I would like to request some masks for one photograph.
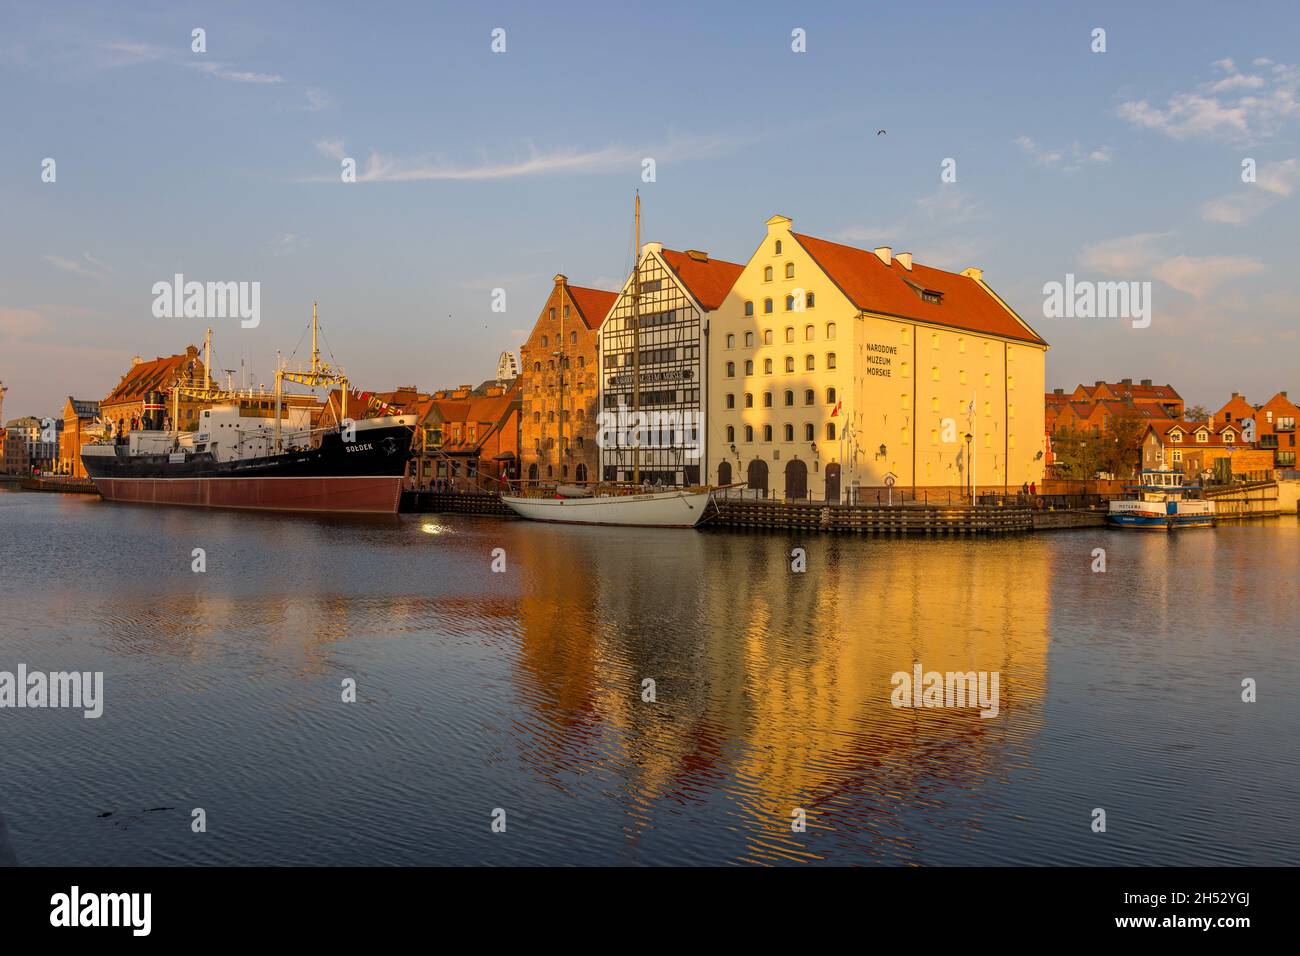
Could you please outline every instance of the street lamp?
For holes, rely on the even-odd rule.
[[[970,486],[970,494],[972,505],[974,502],[974,478],[971,466],[971,445],[973,438],[971,433],[967,432],[964,436],[966,447],[965,467],[968,475],[968,482]]]

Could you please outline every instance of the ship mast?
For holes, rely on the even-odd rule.
[[[349,384],[348,380],[341,370],[321,361],[318,346],[318,331],[317,304],[314,300],[312,310],[312,356],[310,369],[295,371],[278,367],[275,374],[275,409],[274,446],[276,455],[282,453],[282,411],[283,381],[286,380],[311,387],[338,384],[341,388],[341,418],[346,421]]]
[[[632,303],[632,353],[633,357],[632,372],[632,400],[633,420],[638,422],[637,429],[637,440],[632,442],[633,469],[633,484],[640,485],[640,449],[639,445],[640,381],[639,375],[640,357],[640,293],[639,270],[641,258],[640,227],[640,203],[638,189],[635,204],[635,246]]]

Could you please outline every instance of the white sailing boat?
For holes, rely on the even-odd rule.
[[[632,485],[599,485],[592,489],[561,485],[553,491],[534,489],[530,495],[502,495],[503,502],[523,518],[556,523],[654,527],[695,527],[704,516],[712,494],[709,488],[673,489],[662,491],[645,491],[640,488],[639,452],[633,451],[634,474]],[[633,338],[632,357],[633,413],[640,411],[640,202],[636,199],[635,228],[636,256],[634,260],[632,296],[632,314]],[[559,387],[563,388],[562,370]]]

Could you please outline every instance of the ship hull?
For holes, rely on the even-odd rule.
[[[650,527],[692,528],[701,520],[711,493],[705,492],[670,492],[621,496],[599,496],[584,498],[527,498],[503,496],[502,501],[523,518],[553,523]]]
[[[326,434],[317,448],[258,458],[219,462],[210,455],[128,455],[114,445],[88,445],[83,450],[83,465],[103,498],[110,501],[181,506],[287,512],[372,514],[397,512],[410,449],[412,429],[402,424],[376,428],[369,422],[358,422],[355,439],[345,443],[337,433]]]
[[[95,483],[105,501],[287,512],[336,513],[396,513],[400,497],[403,477],[362,476],[358,477],[162,478],[96,478]]]

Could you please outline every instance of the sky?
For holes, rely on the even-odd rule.
[[[761,242],[770,215],[790,215],[797,231],[868,248],[887,244],[939,269],[983,268],[985,280],[1049,342],[1048,388],[1129,377],[1173,384],[1190,404],[1218,407],[1236,390],[1255,403],[1300,384],[1300,214],[1300,7],[1292,3],[767,4],[763,3],[38,3],[0,1],[0,382],[8,387],[3,416],[58,414],[66,397],[103,398],[138,356],[172,355],[214,328],[215,365],[271,383],[277,349],[299,361],[314,299],[329,350],[359,388],[444,387],[492,378],[500,352],[522,345],[558,272],[577,284],[616,289],[632,264],[632,196],[641,190],[644,239],[743,263]],[[260,321],[154,316],[154,284],[181,273],[188,281],[260,282]],[[1074,281],[1150,283],[1151,320],[1044,316],[1045,284]],[[355,160],[356,182],[342,182],[343,160]],[[505,289],[505,312],[493,311],[493,289]],[[654,181],[643,181],[644,159],[654,159]]]

